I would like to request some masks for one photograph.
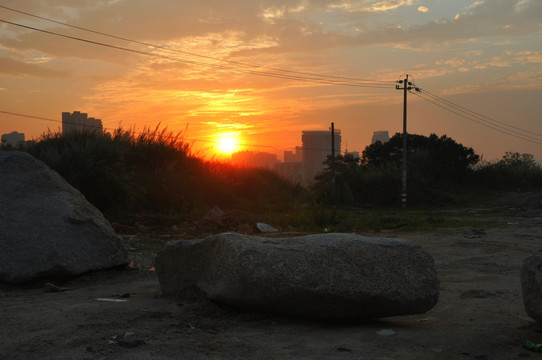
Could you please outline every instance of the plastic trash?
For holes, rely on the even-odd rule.
[[[527,340],[523,342],[523,347],[536,352],[542,352],[542,344],[536,344],[529,340]]]
[[[96,298],[95,301],[106,302],[113,302],[117,303],[125,302],[129,301],[125,299],[111,298]]]

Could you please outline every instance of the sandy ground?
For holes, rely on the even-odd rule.
[[[70,289],[55,289],[43,282],[22,286],[0,285],[0,359],[313,359],[491,359],[542,358],[542,354],[521,347],[524,340],[542,343],[542,327],[527,316],[523,306],[519,274],[523,260],[541,246],[542,219],[537,212],[512,209],[493,216],[491,225],[479,227],[436,229],[420,232],[382,233],[377,236],[406,238],[420,244],[434,257],[441,284],[440,298],[437,305],[425,314],[389,318],[357,323],[325,323],[258,313],[237,311],[209,302],[196,293],[187,294],[185,298],[174,300],[162,297],[148,247],[150,235],[125,237],[136,265],[131,269],[111,270],[85,275],[56,285]],[[473,216],[483,216],[483,211],[470,210]],[[159,238],[154,244],[172,239]]]

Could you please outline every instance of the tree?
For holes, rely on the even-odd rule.
[[[402,134],[397,133],[386,143],[377,142],[365,148],[360,162],[341,156],[336,157],[334,162],[326,161],[327,168],[316,177],[312,190],[317,200],[328,203],[335,203],[344,204],[355,203],[398,204],[401,195]],[[472,168],[479,160],[479,156],[475,154],[473,149],[465,147],[445,135],[440,137],[434,134],[428,136],[410,134],[407,139],[408,159],[409,196],[417,202],[427,202],[432,203],[441,201],[450,197],[449,188],[467,181],[468,175],[472,173]]]
[[[473,149],[461,145],[445,135],[439,137],[433,133],[428,137],[420,135],[409,134],[407,138],[407,169],[409,176],[426,182],[435,183],[439,182],[449,183],[462,181],[480,159]],[[396,133],[387,143],[380,142],[367,146],[362,155],[361,164],[369,168],[378,169],[384,167],[400,167],[402,163],[402,133]]]
[[[521,154],[517,152],[505,152],[505,155],[499,160],[497,164],[501,166],[511,167],[515,168],[532,169],[538,167],[533,155],[528,153]]]

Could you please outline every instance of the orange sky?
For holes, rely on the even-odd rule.
[[[408,95],[408,131],[413,133],[447,135],[490,160],[500,158],[506,151],[529,152],[542,161],[542,1],[534,0],[427,0],[318,0],[249,0],[194,2],[183,1],[113,0],[99,2],[66,0],[3,1],[0,10],[0,19],[85,40],[79,41],[5,23],[0,23],[0,112],[0,133],[24,132],[27,139],[59,129],[60,123],[5,114],[9,112],[60,120],[61,112],[78,110],[103,120],[105,128],[153,128],[159,124],[175,132],[182,131],[197,153],[212,155],[222,133],[235,134],[245,149],[281,153],[301,144],[301,130],[328,129],[332,121],[342,132],[342,148],[360,152],[369,144],[373,131],[387,130],[392,134],[402,131],[402,92],[395,89],[395,82],[408,73],[423,93]],[[106,36],[62,25],[47,19],[89,29],[117,37]],[[349,77],[341,81],[349,84],[328,84],[330,77]],[[46,18],[36,18],[13,9]]]

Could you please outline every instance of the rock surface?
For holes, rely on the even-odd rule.
[[[289,315],[323,319],[373,318],[422,313],[428,311],[437,303],[439,292],[439,282],[437,278],[432,257],[419,246],[406,240],[370,238],[354,234],[320,234],[289,238],[264,238],[228,233],[209,236],[200,240],[168,242],[156,259],[156,268],[162,291],[165,295],[175,295],[194,285],[204,292],[210,299],[238,307]]]
[[[46,277],[78,275],[85,272],[118,266],[128,263],[128,253],[123,244],[101,212],[86,200],[82,194],[67,183],[61,176],[27,153],[15,151],[0,151],[0,282],[18,283]]]
[[[521,280],[523,300],[525,309],[528,315],[539,323],[542,323],[542,248],[534,253],[524,261],[521,271]]]

